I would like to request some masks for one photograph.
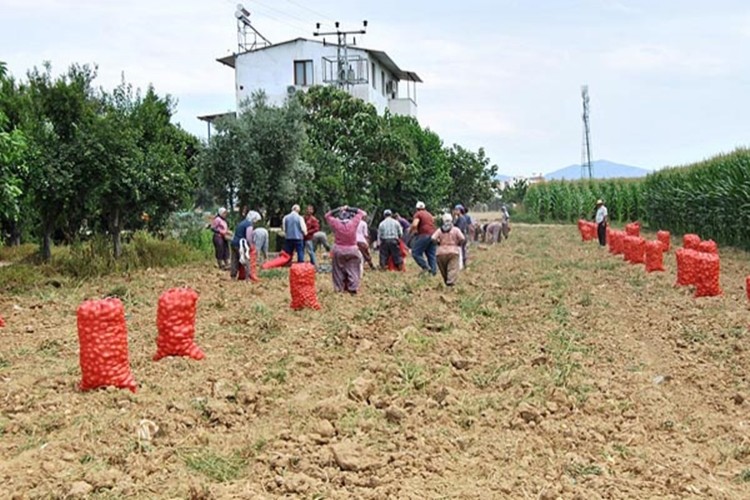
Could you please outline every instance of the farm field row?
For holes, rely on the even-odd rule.
[[[291,312],[286,271],[269,272],[258,285],[232,282],[208,263],[86,282],[75,288],[41,288],[22,295],[0,297],[6,324],[0,358],[0,483],[8,498],[44,498],[88,495],[92,498],[276,498],[284,495],[301,498],[682,498],[686,497],[739,498],[750,496],[748,346],[750,315],[743,285],[750,266],[747,253],[721,248],[723,296],[695,300],[688,288],[675,288],[675,252],[665,254],[666,272],[648,274],[592,243],[582,243],[575,226],[516,226],[507,242],[491,247],[472,248],[472,261],[453,291],[444,287],[438,278],[421,277],[410,259],[406,273],[365,272],[360,296],[334,295],[329,275],[318,274],[319,311]],[[139,391],[105,390],[80,393],[75,310],[84,298],[121,295],[127,311],[131,365]],[[199,292],[196,341],[207,355],[203,361],[168,358],[155,363],[156,300],[165,289],[185,285]],[[159,427],[149,440],[139,439],[138,428],[144,418]]]

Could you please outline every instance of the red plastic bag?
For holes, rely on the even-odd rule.
[[[274,259],[265,262],[261,267],[265,270],[281,267],[285,266],[291,262],[293,256],[283,251],[282,251],[279,256]]]
[[[663,257],[664,247],[662,242],[657,240],[658,241],[649,241],[645,243],[646,261],[646,271],[648,272],[665,271],[663,264]]]
[[[640,223],[638,222],[634,222],[632,223],[626,224],[625,229],[627,235],[630,236],[639,237],[640,235]]]
[[[84,391],[107,386],[129,389],[132,393],[136,391],[136,383],[129,366],[128,339],[123,303],[118,298],[108,298],[103,300],[93,300],[82,302],[77,311],[77,323],[80,352],[79,359],[82,375],[80,389]]]
[[[718,254],[718,247],[716,243],[712,240],[708,240],[699,242],[698,250],[701,252],[711,254]]]
[[[722,295],[720,284],[720,260],[718,255],[706,253],[698,253],[696,259],[697,265],[695,297],[710,297]]]
[[[157,323],[158,335],[156,341],[158,349],[152,360],[157,361],[168,356],[183,356],[198,360],[204,359],[205,353],[194,343],[195,331],[196,307],[198,299],[198,294],[190,288],[173,288],[163,293],[158,300],[157,317]]]
[[[657,238],[662,244],[665,252],[669,252],[671,245],[671,236],[669,232],[661,230],[657,232]]]
[[[696,284],[697,274],[697,257],[702,254],[696,251],[683,248],[678,248],[676,252],[677,268],[677,280],[676,284],[680,286],[687,286]]]
[[[694,250],[698,250],[701,240],[699,236],[695,234],[685,234],[683,237],[683,248]]]
[[[322,309],[317,299],[315,281],[316,269],[311,263],[296,263],[291,266],[289,278],[291,297],[291,308],[295,310],[300,310],[307,307],[317,310]]]

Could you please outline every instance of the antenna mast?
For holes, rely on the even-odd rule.
[[[582,85],[581,92],[583,103],[583,141],[582,150],[581,173],[581,178],[592,178],[591,150],[590,129],[590,103],[588,85]]]
[[[312,34],[317,37],[322,36],[328,36],[337,35],[337,76],[333,81],[338,87],[350,90],[353,84],[361,83],[361,78],[355,72],[351,66],[351,62],[348,53],[348,45],[347,35],[366,34],[366,29],[368,25],[368,20],[363,20],[363,29],[348,31],[344,31],[340,29],[340,24],[337,20],[335,23],[335,31],[327,32],[320,32],[321,23],[316,23],[316,31]],[[356,36],[353,41],[356,45]]]
[[[242,4],[238,4],[235,16],[237,20],[238,42],[238,53],[251,51],[271,45],[270,41],[252,26],[250,19],[250,13]],[[248,35],[251,35],[251,40],[248,42]]]

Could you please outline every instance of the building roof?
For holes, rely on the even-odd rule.
[[[394,75],[397,79],[416,82],[422,82],[421,78],[415,72],[402,70],[385,52],[356,46],[352,46],[353,49],[365,51],[369,54]],[[217,59],[217,61],[230,67],[235,68],[236,57],[253,52],[259,52],[281,46],[302,41],[312,43],[324,44],[324,42],[299,37],[294,39],[270,45],[253,50],[231,55]],[[326,44],[325,45],[335,46],[335,44]]]

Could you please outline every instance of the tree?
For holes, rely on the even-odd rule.
[[[6,99],[6,94],[15,91],[15,83],[7,78],[6,65],[0,61],[0,219],[15,224],[20,212],[20,201],[23,193],[22,184],[23,177],[26,173],[25,154],[27,148],[26,139],[22,131],[11,123],[8,117],[3,110]]]
[[[264,93],[258,92],[242,105],[241,113],[236,118],[230,117],[217,122],[215,132],[201,158],[202,177],[217,200],[231,209],[235,204],[264,208],[271,214],[287,209],[294,203],[306,196],[312,183],[312,169],[299,158],[305,143],[305,134],[302,109],[296,100],[290,100],[280,107],[270,106]]]
[[[453,181],[451,186],[450,197],[452,203],[460,203],[467,207],[480,202],[486,202],[490,200],[498,184],[495,178],[497,174],[497,165],[490,165],[490,160],[486,156],[483,148],[479,149],[477,154],[458,145],[454,145],[446,151],[450,168],[450,176]]]
[[[36,209],[41,225],[41,256],[47,262],[51,257],[52,236],[56,230],[61,229],[69,233],[81,227],[85,216],[85,205],[94,186],[91,172],[95,158],[85,150],[86,137],[91,132],[100,103],[96,98],[92,83],[96,75],[95,67],[73,65],[65,73],[54,80],[51,75],[51,65],[45,64],[43,73],[35,68],[28,73],[28,84],[24,91],[28,93],[28,108],[25,112],[25,129],[29,142],[27,187],[32,205]]]

